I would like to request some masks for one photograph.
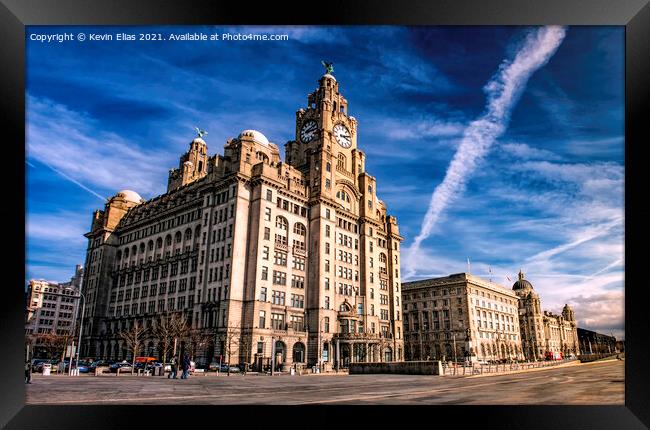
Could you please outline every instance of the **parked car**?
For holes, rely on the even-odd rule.
[[[219,363],[214,361],[209,364],[208,369],[210,371],[215,371],[219,370]]]
[[[116,373],[118,368],[119,370],[120,368],[120,372],[131,371],[132,369],[132,365],[126,362],[121,362],[119,363],[115,363],[110,366],[110,372],[112,373]]]
[[[240,371],[240,367],[236,365],[234,366],[230,366],[230,373],[239,373]]]
[[[43,369],[43,364],[52,364],[54,360],[48,359],[37,359],[39,360],[35,360],[35,364],[33,364],[33,369],[32,367],[33,372],[35,372],[42,373]]]

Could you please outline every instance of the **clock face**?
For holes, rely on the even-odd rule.
[[[310,120],[305,122],[302,127],[300,131],[300,139],[303,143],[307,143],[314,139],[316,135],[317,129],[317,124],[315,120]]]
[[[344,148],[349,148],[352,144],[350,132],[346,126],[342,124],[336,124],[333,129],[333,133],[338,144]]]

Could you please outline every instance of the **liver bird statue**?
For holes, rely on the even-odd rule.
[[[329,62],[329,63],[322,60],[321,62],[322,64],[326,69],[326,73],[328,74],[332,74],[334,70],[333,63]]]

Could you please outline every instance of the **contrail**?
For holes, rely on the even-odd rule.
[[[525,87],[528,80],[533,73],[548,62],[564,39],[566,31],[564,27],[556,26],[545,26],[529,33],[513,60],[504,60],[495,74],[484,87],[487,99],[485,112],[465,129],[461,143],[449,166],[442,182],[434,190],[419,233],[408,251],[407,265],[412,265],[408,270],[412,275],[415,269],[412,264],[421,242],[429,236],[433,227],[446,207],[463,192],[466,183],[479,162],[484,158],[495,140],[503,134],[507,127],[511,112]]]
[[[42,160],[38,160],[43,164],[66,179],[77,185],[88,192],[100,198],[105,203],[107,199],[94,191],[90,189],[81,183],[74,179],[57,169]],[[26,160],[24,161],[33,168],[37,167]]]

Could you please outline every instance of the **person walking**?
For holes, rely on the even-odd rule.
[[[176,379],[177,377],[177,368],[176,359],[174,358],[172,358],[170,363],[171,367],[171,371],[169,375],[168,374],[168,378],[171,378]]]
[[[31,365],[29,361],[26,361],[25,364],[25,383],[27,383],[27,384],[31,383]]]
[[[189,377],[190,359],[189,355],[186,353],[183,359],[182,364],[182,368],[183,372],[181,378],[182,379],[186,379]]]

